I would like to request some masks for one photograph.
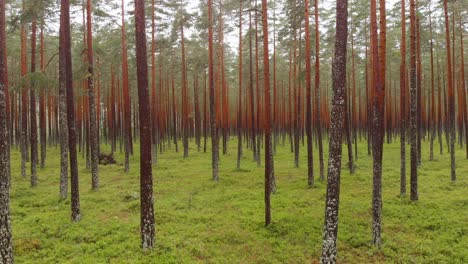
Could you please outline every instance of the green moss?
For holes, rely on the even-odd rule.
[[[98,192],[91,191],[91,176],[82,158],[79,162],[82,220],[77,223],[70,222],[70,201],[59,201],[59,148],[48,148],[46,168],[38,171],[39,185],[31,189],[29,179],[20,177],[20,156],[17,150],[12,151],[12,178],[11,201],[15,256],[17,263],[281,263],[317,263],[321,250],[326,183],[319,180],[318,163],[315,163],[316,187],[307,188],[305,149],[301,149],[301,168],[294,168],[293,157],[288,146],[278,146],[274,164],[278,190],[272,197],[273,224],[266,229],[263,214],[264,169],[256,165],[249,150],[245,150],[240,169],[236,169],[236,140],[230,140],[228,155],[221,156],[219,184],[211,180],[211,153],[197,153],[193,144],[188,159],[182,159],[182,153],[169,152],[158,155],[158,164],[154,168],[154,184],[156,227],[156,247],[151,251],[140,250],[139,219],[139,168],[138,145],[131,161],[131,172],[126,174],[122,165],[100,166],[100,188]],[[345,263],[468,263],[466,227],[468,162],[462,149],[457,148],[457,183],[450,182],[448,154],[436,155],[437,161],[428,161],[428,144],[423,145],[423,165],[420,170],[419,186],[420,200],[414,204],[407,196],[399,197],[400,162],[398,142],[385,146],[383,181],[383,246],[379,251],[371,245],[372,158],[368,157],[366,142],[360,142],[356,173],[351,176],[345,167],[342,174],[338,253],[339,262]],[[117,165],[122,163],[123,155],[116,152]],[[108,146],[102,146],[102,151],[109,151]],[[345,155],[343,165],[348,161]]]

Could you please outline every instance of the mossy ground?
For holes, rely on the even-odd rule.
[[[321,252],[326,183],[318,180],[315,188],[307,189],[305,148],[301,149],[301,168],[294,168],[289,146],[278,147],[275,162],[278,191],[272,198],[273,225],[264,227],[264,175],[264,169],[252,161],[251,150],[245,150],[241,171],[236,170],[236,140],[232,137],[227,155],[221,156],[219,184],[211,180],[211,153],[197,152],[192,141],[189,159],[182,159],[182,152],[176,153],[173,148],[158,156],[158,163],[154,168],[154,189],[156,224],[156,248],[145,252],[140,249],[139,220],[139,158],[137,144],[131,162],[131,173],[125,174],[122,165],[100,166],[100,191],[91,191],[90,172],[85,167],[85,162],[80,157],[79,164],[82,221],[73,224],[70,219],[70,201],[59,201],[59,148],[48,148],[46,169],[38,169],[39,183],[34,189],[30,187],[29,178],[20,177],[20,158],[18,150],[12,150],[12,173],[11,206],[15,261],[19,263],[317,263]],[[372,160],[367,154],[367,147],[364,141],[359,143],[359,154],[356,173],[351,176],[346,168],[347,157],[343,157],[338,245],[338,258],[340,263],[468,263],[468,239],[466,225],[468,221],[468,163],[463,150],[457,147],[457,182],[451,182],[449,172],[449,156],[446,152],[441,156],[436,148],[435,161],[428,161],[428,143],[423,146],[423,165],[419,171],[419,202],[410,202],[408,197],[399,197],[400,175],[399,141],[385,146],[383,180],[383,246],[379,251],[371,245],[371,228]],[[124,158],[119,153],[116,157],[119,164]],[[315,163],[316,173],[319,166]],[[325,166],[328,154],[326,150]]]

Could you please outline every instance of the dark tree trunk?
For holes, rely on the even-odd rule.
[[[264,78],[264,83],[265,117],[265,199],[265,224],[266,226],[270,225],[271,221],[271,207],[270,203],[271,187],[270,181],[272,176],[273,170],[273,155],[272,151],[270,123],[271,123],[270,116],[270,85],[269,62],[269,54],[268,25],[267,4],[267,0],[262,0],[262,18],[263,40],[263,48]]]
[[[80,206],[78,169],[76,143],[76,130],[75,117],[74,96],[72,74],[71,45],[70,22],[70,5],[69,0],[61,0],[61,4],[60,31],[61,31],[60,38],[60,55],[62,58],[65,75],[64,81],[67,91],[67,111],[69,154],[70,160],[71,182],[71,202],[72,220],[76,222],[81,219]]]
[[[410,139],[411,149],[410,147],[411,173],[410,179],[411,185],[411,200],[415,201],[418,200],[417,172],[418,153],[417,150],[417,104],[416,71],[416,39],[415,2],[414,0],[410,0],[410,104]]]
[[[316,109],[315,110],[316,116],[317,136],[319,152],[320,176],[320,180],[323,181],[324,179],[324,165],[323,153],[322,130],[322,126],[320,106],[320,48],[319,43],[320,45],[319,37],[320,33],[319,28],[318,16],[319,16],[318,4],[318,0],[315,0],[315,10],[314,8],[315,16],[315,105]]]
[[[310,8],[308,0],[304,0],[305,10],[305,15],[304,13],[305,21],[305,45],[306,83],[306,124],[307,146],[308,175],[308,186],[313,188],[314,184],[313,159],[313,155],[312,124],[312,107],[311,84],[311,51],[309,21],[309,8]]]
[[[13,263],[13,247],[10,214],[10,199],[9,195],[10,183],[10,168],[9,164],[10,160],[10,152],[8,131],[7,124],[7,106],[6,97],[8,86],[7,62],[6,41],[6,27],[5,4],[5,0],[0,0],[0,231],[0,262],[7,264]]]
[[[37,125],[36,102],[36,97],[35,93],[36,85],[34,80],[32,80],[30,90],[30,135],[31,157],[30,159],[31,163],[31,186],[33,187],[37,185],[37,171],[38,155],[37,132]],[[32,23],[31,36],[31,73],[35,73],[36,69],[36,50],[37,28],[37,19],[34,15]]]
[[[150,109],[149,104],[148,77],[145,26],[145,11],[144,0],[135,0],[135,17],[136,39],[137,78],[138,88],[140,128],[140,183],[141,223],[141,245],[143,249],[154,247],[155,224],[153,202],[153,186],[151,148],[151,121],[149,113]]]
[[[337,249],[336,245],[338,229],[338,218],[340,186],[341,161],[342,153],[342,137],[344,125],[345,104],[344,106],[346,83],[346,54],[348,30],[347,24],[348,12],[348,0],[337,0],[336,5],[336,31],[335,54],[333,65],[333,98],[330,134],[328,172],[327,197],[325,208],[325,221],[323,243],[321,259],[321,263],[336,263]]]

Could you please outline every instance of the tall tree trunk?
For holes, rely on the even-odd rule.
[[[410,150],[411,172],[410,180],[411,184],[411,200],[415,201],[418,200],[417,173],[417,163],[418,159],[417,148],[417,104],[416,61],[416,37],[415,0],[410,0],[410,103],[411,101],[410,110],[410,142],[411,146]]]
[[[451,171],[451,180],[456,182],[455,151],[455,110],[454,89],[452,75],[452,69],[450,36],[449,24],[448,11],[448,0],[444,0],[443,4],[444,4],[445,27],[446,35],[447,62],[448,96],[448,130],[450,138],[449,142],[450,146]]]
[[[263,41],[263,52],[264,74],[264,89],[265,111],[265,179],[265,224],[266,226],[270,225],[271,221],[271,207],[270,203],[271,187],[270,181],[272,176],[273,162],[273,155],[272,151],[270,123],[271,123],[270,116],[270,84],[269,61],[268,19],[267,10],[267,0],[262,0],[262,19]]]
[[[201,144],[201,128],[200,119],[201,121],[200,112],[199,89],[199,82],[198,77],[199,79],[198,71],[197,71],[194,82],[194,100],[195,128],[195,136],[197,147],[197,151],[200,152]]]
[[[465,88],[464,90],[465,84],[465,77],[464,56],[464,49],[463,34],[464,34],[461,14],[459,15],[460,23],[460,31],[459,29],[460,35],[460,78],[459,82],[460,82],[462,102],[463,101],[460,111],[463,113],[464,120],[463,120],[465,127],[465,139],[466,157],[468,160],[468,118],[467,93]]]
[[[21,156],[21,175],[26,178],[26,163],[28,160],[28,146],[27,142],[28,120],[27,108],[28,98],[27,100],[28,91],[27,87],[23,85],[21,95],[21,137],[20,135],[21,140],[20,144]],[[27,51],[26,41],[27,41],[25,25],[22,22],[21,27],[21,76],[24,77],[27,73],[27,59],[26,55]],[[23,10],[24,8],[24,0],[23,2]]]
[[[40,168],[44,168],[45,164],[47,144],[46,139],[47,135],[46,130],[45,96],[45,90],[40,91],[39,106],[39,111],[40,111],[39,115],[40,137]],[[45,72],[44,43],[44,26],[45,25],[41,24],[40,39],[40,59],[41,57],[40,64],[41,72]],[[51,119],[48,121],[51,122]]]
[[[319,151],[320,178],[322,182],[324,179],[324,162],[323,153],[322,130],[322,126],[320,106],[320,46],[319,36],[320,36],[318,17],[319,17],[318,0],[315,0],[315,6],[314,10],[315,14],[315,104],[316,110],[315,108],[316,117],[315,117],[317,129],[317,136]]]
[[[337,249],[336,245],[338,229],[338,218],[340,186],[341,161],[342,151],[342,137],[344,125],[344,117],[345,111],[344,106],[346,83],[346,54],[348,30],[348,0],[337,0],[336,5],[336,27],[335,54],[333,64],[333,96],[330,134],[328,171],[327,196],[325,208],[325,223],[321,259],[321,263],[336,263]]]
[[[129,90],[128,69],[128,63],[126,35],[125,25],[124,10],[124,0],[122,0],[122,75],[123,97],[123,129],[124,139],[125,161],[125,173],[130,171],[129,157],[131,152],[132,137],[131,120],[131,113],[130,94]]]
[[[189,152],[188,147],[189,129],[188,110],[187,87],[186,65],[185,56],[185,50],[184,31],[184,27],[182,22],[180,27],[181,33],[181,38],[182,66],[182,81],[181,79],[182,87],[182,125],[183,141],[184,155],[183,153],[184,158],[187,158]]]
[[[92,10],[92,4],[91,0],[87,0],[87,48],[88,70],[88,89],[89,111],[90,134],[89,137],[90,141],[91,161],[92,183],[92,190],[98,190],[99,186],[98,164],[99,160],[98,153],[98,136],[97,132],[96,111],[95,95],[94,74],[93,48],[92,31],[92,18],[91,14]]]
[[[434,62],[433,49],[433,45],[432,24],[431,11],[429,8],[429,19],[430,41],[430,60],[431,82],[431,105],[429,110],[430,112],[430,116],[429,120],[430,132],[429,130],[430,136],[430,161],[434,160],[434,150],[435,128],[435,99],[434,95],[435,91],[434,74]]]
[[[252,48],[253,50],[252,39],[252,18],[251,11],[249,11],[249,80],[250,102],[251,123],[252,137],[252,142],[253,158],[255,162],[257,159],[257,154],[256,137],[257,139],[256,130],[256,124],[255,120],[256,120],[254,104],[255,104],[254,98],[253,77],[253,55]],[[250,6],[252,5],[251,0],[250,1]]]
[[[260,78],[259,59],[260,61],[259,54],[259,39],[258,41],[259,33],[258,24],[259,24],[258,20],[259,20],[257,0],[255,0],[255,76],[256,96],[257,94],[256,101],[257,116],[256,123],[257,132],[260,134],[262,133],[261,116],[261,104],[260,83]],[[256,153],[257,166],[261,166],[261,136],[258,136],[256,144],[257,154]]]
[[[144,0],[135,0],[135,18],[136,40],[137,77],[138,88],[140,127],[140,183],[141,223],[141,245],[143,249],[154,247],[155,224],[153,202],[153,186],[151,148],[151,120],[148,114],[150,110],[149,105],[147,58],[145,24],[145,11]]]
[[[36,102],[36,97],[35,93],[36,85],[34,80],[32,80],[30,90],[30,131],[31,161],[31,186],[37,186],[37,169],[38,157],[37,134],[37,125]],[[31,36],[31,73],[35,73],[36,69],[36,51],[37,29],[37,18],[35,14],[32,21]]]
[[[67,95],[67,112],[68,132],[69,140],[68,139],[69,150],[71,178],[71,202],[72,220],[76,222],[81,219],[80,207],[79,190],[78,165],[77,161],[76,138],[75,110],[74,101],[74,96],[72,74],[71,45],[70,22],[70,5],[69,0],[61,0],[60,33],[60,56],[63,64],[65,76],[64,77],[64,83],[66,87]]]
[[[406,84],[406,74],[407,70],[406,61],[406,15],[405,0],[401,0],[401,42],[400,49],[401,53],[400,76],[400,159],[401,163],[400,172],[400,195],[402,196],[406,194],[406,135],[407,131],[406,126],[406,95],[407,91]]]
[[[382,197],[382,164],[383,150],[384,128],[385,84],[386,46],[386,25],[385,0],[380,0],[380,39],[377,33],[377,25],[376,0],[371,0],[371,40],[374,44],[372,46],[373,68],[373,73],[374,87],[372,87],[375,91],[373,101],[373,118],[374,122],[372,130],[373,138],[373,197],[372,201],[373,215],[372,226],[373,240],[373,244],[380,246],[382,242],[381,237]],[[378,50],[377,48],[378,41]]]
[[[423,127],[422,126],[422,110],[423,106],[422,97],[422,61],[421,55],[420,24],[420,20],[419,15],[416,15],[416,73],[416,78],[417,100],[416,98],[417,106],[417,156],[418,166],[421,166],[422,161],[421,156],[421,147]],[[417,3],[416,6],[417,9]]]
[[[13,246],[10,213],[10,198],[9,194],[10,184],[10,168],[9,164],[10,158],[10,150],[7,123],[7,106],[6,97],[8,86],[6,39],[6,27],[5,4],[5,0],[0,0],[0,231],[0,262],[7,264],[13,263]]]
[[[239,73],[238,102],[237,125],[238,144],[237,155],[237,169],[240,169],[242,154],[242,89],[243,85],[242,66],[242,10],[242,1],[240,1],[239,4],[239,60],[238,69]]]
[[[210,110],[210,124],[211,130],[212,152],[212,177],[215,182],[219,181],[218,169],[219,155],[218,137],[217,130],[216,109],[214,79],[214,68],[213,45],[213,30],[212,5],[212,0],[208,0],[208,19],[209,23],[208,30],[208,39],[209,59],[208,63],[209,67],[209,72]]]
[[[309,0],[304,0],[305,10],[305,15],[304,13],[305,21],[305,46],[306,84],[306,124],[307,146],[308,175],[308,186],[313,188],[314,184],[313,160],[313,156],[312,123],[312,107],[311,84],[311,51],[309,21]]]

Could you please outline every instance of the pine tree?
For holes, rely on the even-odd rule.
[[[7,264],[13,263],[13,247],[10,214],[10,197],[9,193],[10,185],[10,166],[9,168],[10,152],[8,130],[7,125],[6,96],[8,87],[7,85],[8,81],[7,66],[6,35],[6,25],[5,4],[5,0],[0,0],[0,231],[0,262]]]
[[[135,21],[136,43],[137,74],[139,115],[140,119],[140,191],[141,213],[141,220],[140,224],[141,232],[141,245],[143,249],[154,248],[155,225],[153,201],[153,186],[151,148],[151,119],[149,114],[150,110],[148,84],[148,74],[145,25],[145,11],[144,0],[135,0]]]
[[[342,152],[342,138],[344,125],[343,121],[345,112],[344,106],[346,83],[346,54],[348,31],[348,0],[337,0],[336,5],[336,28],[335,55],[333,63],[333,73],[332,77],[333,83],[333,96],[330,135],[329,150],[330,152],[328,166],[328,176],[327,191],[325,208],[325,221],[321,259],[321,263],[336,263],[337,249],[336,245],[338,229],[338,217],[340,189],[341,160]]]
[[[59,67],[62,68],[64,75],[64,83],[66,87],[67,109],[68,137],[68,143],[70,163],[71,181],[71,213],[72,220],[76,222],[81,219],[80,206],[79,186],[78,169],[76,143],[76,134],[75,115],[74,96],[72,74],[71,45],[70,22],[70,4],[69,0],[61,0],[60,33],[60,59],[62,63]]]

